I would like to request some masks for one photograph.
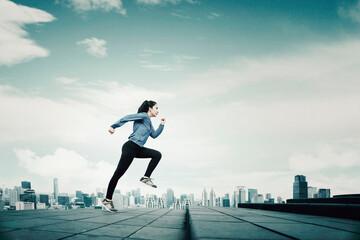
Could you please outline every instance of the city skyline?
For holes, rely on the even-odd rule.
[[[145,192],[161,195],[169,186],[177,193],[195,193],[199,199],[204,188],[213,189],[222,196],[226,193],[232,194],[240,185],[286,199],[293,198],[293,176],[306,175],[311,186],[330,190],[333,195],[357,193],[360,182],[360,104],[359,60],[360,46],[360,1],[289,1],[283,0],[272,3],[266,1],[230,0],[225,2],[198,0],[111,0],[81,0],[50,1],[0,0],[0,110],[3,116],[0,120],[0,186],[16,187],[24,178],[43,193],[53,189],[53,178],[59,179],[59,192],[74,192],[80,188],[87,192],[106,187],[119,161],[122,146],[132,131],[132,123],[126,123],[111,136],[107,131],[109,126],[126,115],[135,113],[143,100],[156,100],[159,107],[159,117],[150,119],[156,129],[162,117],[167,119],[164,130],[157,139],[149,139],[145,146],[162,152],[162,159],[151,176],[159,189],[143,188]],[[125,191],[137,188],[149,161],[145,159],[135,159],[116,187]]]

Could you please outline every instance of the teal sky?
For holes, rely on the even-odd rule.
[[[330,188],[333,194],[358,193],[360,162],[360,83],[358,79],[360,72],[360,1],[265,1],[243,0],[212,1],[198,0],[114,0],[18,1],[0,0],[0,109],[2,113],[0,145],[0,185],[11,188],[22,180],[29,180],[39,192],[52,192],[51,179],[58,176],[60,191],[72,192],[78,189],[90,192],[106,187],[119,159],[121,147],[131,133],[132,123],[128,123],[111,136],[107,134],[107,128],[121,117],[135,112],[144,99],[151,99],[159,102],[160,116],[152,121],[155,129],[163,116],[168,120],[160,138],[149,139],[146,145],[163,152],[163,158],[152,176],[160,187],[154,192],[160,196],[170,186],[176,194],[193,193],[199,198],[203,189],[213,189],[219,196],[233,192],[238,185],[255,188],[261,193],[271,192],[273,197],[292,198],[292,183],[296,174],[305,174],[310,186]],[[136,159],[117,187],[124,192],[139,187],[138,181],[149,161]],[[153,190],[140,188],[145,194]]]

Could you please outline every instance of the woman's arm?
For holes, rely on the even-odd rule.
[[[128,115],[122,118],[112,125],[111,126],[109,130],[110,133],[113,134],[115,129],[116,128],[120,127],[126,123],[126,122],[131,121],[139,120],[144,119],[147,117],[147,113],[143,112],[135,114],[132,114]]]
[[[160,135],[164,128],[165,120],[165,118],[162,118],[161,121],[161,123],[156,131],[155,131],[153,127],[151,125],[151,131],[150,136],[155,139],[157,137]]]

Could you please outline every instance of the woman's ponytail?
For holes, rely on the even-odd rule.
[[[156,104],[158,104],[154,101],[151,100],[147,101],[149,100],[145,100],[141,105],[138,110],[138,113],[145,112],[147,113],[149,109],[150,106],[151,108]]]

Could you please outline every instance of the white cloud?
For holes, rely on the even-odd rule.
[[[181,2],[183,0],[137,0],[137,3],[143,4],[154,5],[158,5],[168,3],[177,4]]]
[[[199,74],[194,75],[185,83],[184,90],[189,96],[195,96],[199,98],[227,93],[234,90],[249,85],[260,84],[270,84],[274,86],[277,84],[296,84],[313,89],[325,89],[329,90],[336,89],[340,91],[360,89],[358,78],[360,74],[360,68],[354,67],[360,65],[360,60],[358,57],[360,53],[360,40],[350,40],[337,43],[325,45],[315,44],[306,48],[300,49],[296,52],[282,56],[273,56],[254,59],[245,58],[233,59],[223,67],[210,68],[210,70]]]
[[[77,81],[79,79],[74,78],[62,77],[57,77],[59,78],[55,78],[55,82],[56,81],[62,84],[71,84]]]
[[[154,63],[151,61],[147,60],[143,60],[139,61],[139,62],[143,68],[159,70],[160,71],[179,71],[183,69],[185,64],[189,61],[196,60],[200,58],[195,56],[181,55],[173,55],[169,60],[168,62]],[[154,55],[152,54],[159,54],[164,52],[156,51],[146,51],[139,55],[142,57],[150,57]]]
[[[63,148],[57,148],[53,154],[46,155],[42,157],[39,156],[34,152],[28,149],[15,149],[14,151],[19,161],[19,167],[25,168],[30,173],[42,177],[50,182],[53,178],[57,177],[62,187],[62,193],[65,190],[69,192],[74,192],[81,187],[81,189],[92,190],[99,186],[106,186],[116,168],[116,165],[110,164],[104,161],[100,161],[93,163],[81,155],[74,151]]]
[[[102,39],[98,39],[94,37],[93,38],[89,38],[85,39],[82,41],[78,41],[77,44],[79,45],[83,45],[87,47],[87,52],[91,55],[100,58],[106,57],[107,55],[107,48],[105,47],[106,43],[106,41]]]
[[[321,170],[329,168],[342,168],[340,169],[355,167],[360,167],[360,140],[350,139],[344,141],[339,141],[332,143],[324,142],[317,145],[314,151],[310,152],[297,152],[292,154],[289,159],[289,163],[290,169],[302,172],[309,172]]]
[[[360,1],[357,2],[357,3],[350,7],[344,8],[346,7],[339,7],[338,12],[339,16],[346,18],[349,18],[354,21],[360,23]]]
[[[25,141],[29,142],[38,141],[55,141],[75,143],[84,143],[91,144],[95,142],[100,142],[104,143],[109,141],[106,128],[121,117],[135,112],[142,102],[146,99],[157,99],[157,101],[161,101],[165,99],[173,98],[173,94],[150,90],[143,88],[139,88],[132,85],[122,85],[112,82],[108,83],[98,82],[83,84],[76,82],[69,86],[63,84],[65,93],[69,98],[54,100],[36,95],[30,94],[8,85],[0,85],[0,110],[7,118],[0,118],[0,142],[10,142]]]
[[[209,19],[212,19],[220,17],[220,14],[215,12],[211,12],[208,16]]]
[[[139,55],[140,56],[144,57],[156,55],[154,54],[163,54],[164,52],[160,50],[145,49],[141,51]]]
[[[41,57],[45,57],[49,55],[49,51],[39,46],[32,40],[27,37],[28,33],[23,28],[25,24],[34,24],[44,22],[51,22],[56,18],[44,11],[37,9],[19,5],[7,0],[2,0],[0,4],[0,66],[5,65],[10,66],[22,62],[28,61],[34,58]]]
[[[123,8],[123,4],[121,0],[69,0],[71,8],[73,6],[75,10],[79,12],[89,11],[98,10],[103,10],[108,12],[109,11],[114,10],[118,12],[123,15],[126,15],[126,9]]]
[[[171,15],[177,17],[185,19],[190,19],[190,17],[189,16],[185,16],[185,15],[173,12],[172,11]]]

